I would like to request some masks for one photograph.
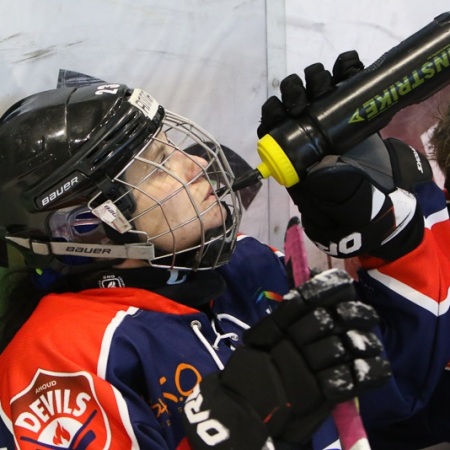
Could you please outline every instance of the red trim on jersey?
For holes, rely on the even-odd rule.
[[[128,305],[157,312],[179,315],[185,315],[199,312],[190,306],[183,305],[168,298],[157,294],[153,292],[142,289],[130,287],[119,287],[107,289],[95,288],[82,291],[73,295],[78,296],[88,296],[90,301],[106,302],[110,302]]]
[[[192,450],[192,447],[189,442],[186,436],[178,445],[176,449],[177,450]]]

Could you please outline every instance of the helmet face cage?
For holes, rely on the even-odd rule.
[[[98,204],[99,193],[92,198],[88,205],[93,214],[121,234],[134,234],[140,242],[154,243],[156,248],[155,258],[148,262],[153,266],[158,267],[199,270],[213,268],[228,262],[234,247],[241,217],[241,205],[239,194],[233,192],[231,188],[234,178],[230,167],[220,146],[213,137],[189,120],[167,110],[158,131],[152,135],[147,143],[111,180],[119,186],[117,198]],[[166,207],[178,197],[191,205],[187,208],[191,213],[180,223],[174,222],[172,217],[168,214]],[[165,197],[155,196],[149,188],[162,173],[166,183],[176,187],[169,191]],[[191,187],[200,180],[203,184],[208,183],[209,202],[206,206],[195,197]],[[146,198],[144,209],[138,207],[131,213],[121,210],[121,204],[135,203],[135,197]],[[179,237],[184,229],[195,230],[196,238],[188,245],[181,245]],[[181,158],[190,168],[190,175],[186,178],[180,170],[173,171],[173,161]],[[211,229],[205,219],[214,210],[220,217],[219,223]],[[162,224],[155,233],[150,232],[155,215]],[[219,198],[215,191],[221,188],[225,188]],[[158,241],[165,241],[165,246],[159,246]],[[148,222],[149,227],[142,227],[142,223]],[[159,149],[153,157],[155,147]],[[130,173],[139,175],[130,177]]]

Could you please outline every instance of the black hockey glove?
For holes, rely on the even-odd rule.
[[[301,79],[297,74],[293,74],[283,79],[280,85],[281,100],[275,96],[270,97],[262,106],[261,115],[261,121],[257,131],[258,138],[261,138],[288,118],[299,117],[310,101],[316,98],[332,89],[334,85],[348,78],[363,69],[364,65],[360,60],[357,52],[353,50],[340,54],[333,67],[332,74],[324,68],[323,64],[319,63],[308,66],[304,71],[306,88]]]
[[[384,143],[379,136],[375,135],[340,156],[325,156],[322,161],[308,170],[299,183],[288,189],[289,194],[301,213],[303,226],[307,235],[320,249],[334,257],[343,258],[366,254],[388,260],[394,260],[414,249],[421,241],[424,229],[423,219],[413,194],[417,185],[432,178],[431,168],[425,157],[398,140],[390,139]],[[273,96],[263,105],[261,123],[258,129],[259,138],[288,118],[300,116],[310,101],[332,89],[334,85],[364,69],[356,51],[350,51],[340,55],[334,64],[332,76],[319,62],[305,69],[306,88],[297,75],[290,75],[280,84],[281,100]]]
[[[324,157],[322,161],[312,168],[300,183],[288,189],[289,194],[301,212],[303,226],[306,234],[321,250],[337,258],[343,258],[359,255],[371,255],[390,261],[398,258],[414,249],[422,240],[424,229],[424,222],[422,213],[413,194],[419,184],[433,179],[431,168],[425,157],[406,144],[396,139],[382,140],[377,134],[342,155],[331,155]]]
[[[352,282],[345,272],[334,269],[316,276],[297,289],[287,294],[284,301],[276,311],[243,334],[245,345],[236,350],[222,372],[209,375],[202,380],[185,404],[185,420],[187,435],[194,450],[212,449],[261,450],[267,441],[295,443],[305,442],[327,417],[338,402],[347,400],[368,389],[382,384],[390,374],[389,364],[381,357],[382,345],[374,334],[370,331],[379,319],[372,307],[354,300],[355,295]]]

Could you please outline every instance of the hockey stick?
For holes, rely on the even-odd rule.
[[[357,398],[338,404],[333,410],[332,415],[338,431],[343,450],[370,450],[370,446],[367,437],[358,409]],[[298,217],[292,217],[289,222],[286,231],[284,244],[285,260],[286,269],[292,286],[298,286],[302,284],[310,278],[310,269],[309,269],[300,221]]]

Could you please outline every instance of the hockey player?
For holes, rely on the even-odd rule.
[[[0,448],[141,449],[214,449],[309,448],[311,438],[336,404],[383,382],[390,373],[379,341],[370,330],[377,321],[374,309],[355,300],[349,280],[334,272],[319,275],[298,290],[289,291],[281,254],[252,238],[238,234],[241,211],[239,195],[232,192],[233,175],[221,148],[214,138],[190,121],[162,108],[148,93],[122,85],[101,83],[86,87],[57,89],[32,95],[12,106],[0,119],[0,238],[22,253],[27,269],[9,291],[2,327],[2,352],[0,356]],[[326,446],[335,441],[336,435],[328,434]]]
[[[301,212],[305,232],[321,250],[335,257],[346,258],[355,257],[359,260],[358,291],[361,299],[375,308],[381,318],[379,334],[391,363],[393,375],[384,386],[360,396],[361,410],[372,448],[383,450],[408,450],[419,449],[450,440],[450,374],[447,369],[450,358],[450,314],[448,305],[450,288],[450,257],[446,247],[450,241],[450,224],[445,195],[433,181],[431,168],[424,155],[397,139],[382,139],[376,135],[342,155],[330,155],[309,169],[301,182],[288,190]],[[319,63],[305,69],[306,86],[296,74],[289,76],[281,83],[281,100],[273,96],[264,104],[258,135],[263,136],[288,118],[300,117],[308,102],[332,89],[332,85],[364,68],[355,51],[340,55],[340,64],[330,73]],[[446,188],[449,182],[450,128],[450,109],[442,117],[431,139],[438,162],[446,175]]]

